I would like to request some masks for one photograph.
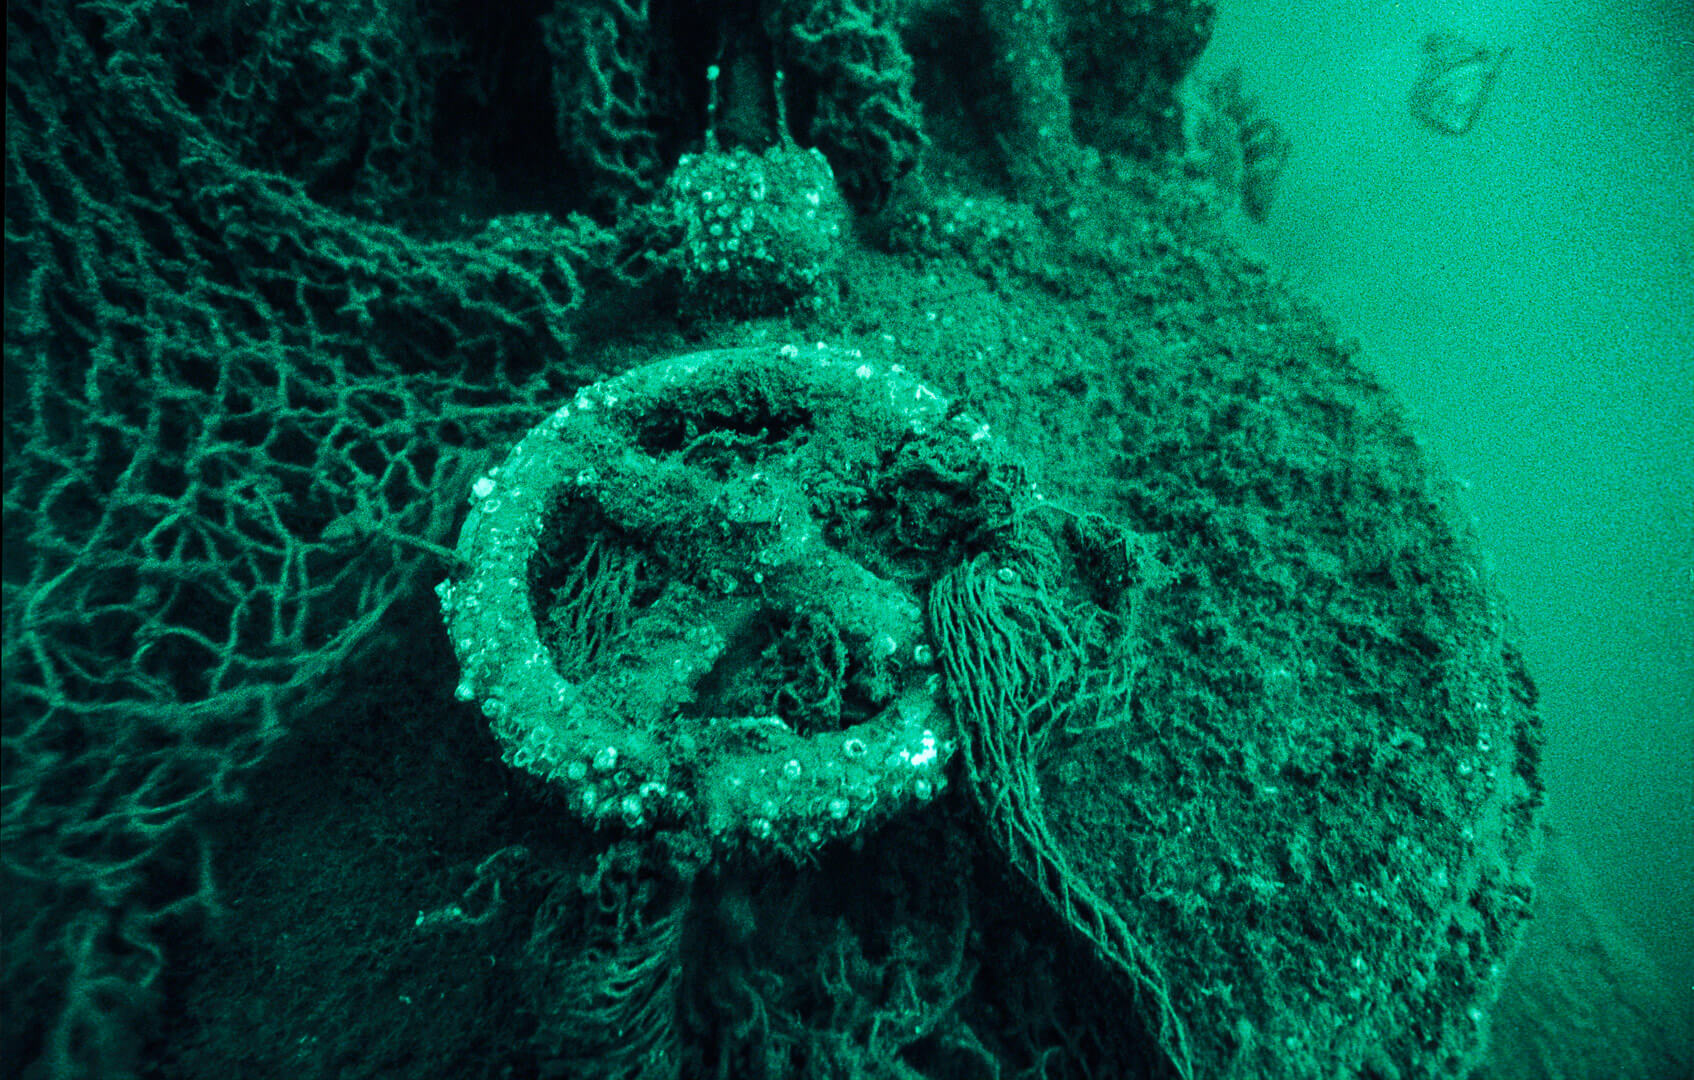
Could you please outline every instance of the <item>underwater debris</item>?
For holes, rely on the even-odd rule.
[[[468,575],[438,589],[463,672],[459,698],[479,701],[512,764],[547,781],[586,822],[635,834],[676,830],[708,840],[717,852],[782,853],[796,859],[940,793],[956,743],[919,598],[944,565],[993,545],[1031,490],[982,425],[901,371],[872,364],[855,352],[787,346],[713,351],[666,359],[587,388],[530,433],[499,468],[477,482],[459,545]]]
[[[1493,49],[1471,43],[1452,33],[1431,33],[1423,41],[1424,63],[1410,95],[1411,113],[1427,126],[1444,134],[1463,135],[1473,127],[1512,48]]]
[[[1250,219],[1261,224],[1267,219],[1277,186],[1292,147],[1281,126],[1261,113],[1259,98],[1245,91],[1241,69],[1236,67],[1187,89],[1183,101],[1183,130],[1187,166],[1216,185],[1221,194],[1238,196],[1242,208]]]

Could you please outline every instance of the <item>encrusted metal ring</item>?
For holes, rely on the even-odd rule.
[[[827,841],[868,827],[942,789],[957,740],[924,622],[923,595],[946,568],[998,542],[1031,490],[1021,471],[998,451],[987,428],[903,371],[841,349],[774,347],[700,352],[658,362],[584,389],[522,440],[502,465],[477,481],[458,547],[467,573],[437,589],[463,673],[459,697],[480,702],[511,763],[557,786],[569,808],[590,823],[634,830],[695,829],[723,849],[801,856]]]

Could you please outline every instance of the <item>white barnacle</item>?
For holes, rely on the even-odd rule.
[[[936,739],[933,731],[925,729],[921,741],[921,749],[910,758],[909,764],[915,768],[926,768],[934,763],[938,757]]]

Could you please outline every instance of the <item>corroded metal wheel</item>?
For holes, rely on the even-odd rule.
[[[528,435],[502,465],[477,481],[458,547],[467,571],[438,589],[463,673],[459,697],[480,702],[511,763],[555,785],[574,814],[595,825],[636,831],[687,829],[708,837],[715,848],[802,857],[831,838],[853,834],[940,791],[957,740],[923,619],[927,586],[960,559],[992,549],[1033,494],[1021,471],[1001,454],[986,427],[902,371],[838,349],[773,347],[691,353],[586,388]]]

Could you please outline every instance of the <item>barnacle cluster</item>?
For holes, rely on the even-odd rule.
[[[785,144],[755,154],[742,147],[684,155],[666,185],[663,200],[683,231],[678,256],[686,305],[697,312],[741,316],[774,314],[796,307],[822,307],[848,219],[848,208],[823,153]]]

